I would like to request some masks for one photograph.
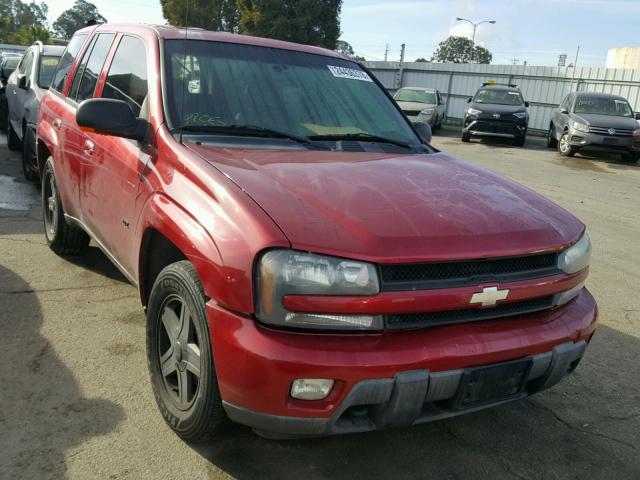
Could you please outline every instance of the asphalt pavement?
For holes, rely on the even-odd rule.
[[[600,304],[600,326],[578,370],[564,382],[529,399],[488,410],[412,428],[302,441],[269,441],[256,436],[248,428],[238,427],[204,445],[188,445],[173,434],[163,421],[156,408],[148,380],[145,352],[145,319],[135,288],[129,285],[96,247],[81,258],[61,259],[48,250],[43,233],[38,189],[23,179],[18,155],[7,150],[4,136],[0,138],[0,479],[165,479],[314,479],[319,478],[512,479],[640,479],[640,178],[640,165],[623,164],[614,156],[564,158],[545,148],[542,139],[530,138],[524,148],[488,142],[461,143],[456,129],[447,129],[434,135],[434,146],[512,178],[545,195],[581,218],[588,226],[593,244],[591,274],[587,284]]]

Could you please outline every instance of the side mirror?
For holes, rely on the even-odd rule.
[[[430,144],[432,137],[432,131],[430,125],[426,123],[421,122],[417,122],[413,124],[415,129],[423,141]]]
[[[560,111],[561,114],[568,114],[569,112],[567,108],[565,108],[561,107],[559,111]]]
[[[134,116],[132,109],[126,102],[121,100],[96,98],[83,101],[78,108],[76,115],[76,121],[82,130],[118,137],[131,139],[141,141],[145,139],[149,125],[147,121]]]
[[[524,104],[527,109],[530,105],[528,101],[525,101]]]
[[[636,112],[635,114],[635,118],[636,120],[640,120],[640,112]]]
[[[17,86],[21,89],[26,90],[29,88],[29,83],[28,79],[26,75],[20,75],[18,78]]]
[[[467,99],[467,103],[471,103],[472,101],[472,97],[470,97]]]

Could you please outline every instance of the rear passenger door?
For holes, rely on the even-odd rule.
[[[136,196],[140,182],[141,175],[150,157],[142,144],[133,140],[91,133],[87,133],[85,167],[81,189],[81,204],[86,222],[96,237],[126,272],[136,271],[133,261],[137,254],[133,246],[133,234],[138,214],[135,210]],[[122,100],[129,104],[135,116],[147,117],[148,72],[146,47],[143,39],[126,34],[120,37],[115,51],[96,93],[97,97]]]

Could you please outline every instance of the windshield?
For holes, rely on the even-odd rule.
[[[4,64],[4,68],[15,70],[15,69],[20,61],[21,57],[10,57],[5,60]]]
[[[421,91],[419,90],[402,89],[397,92],[394,98],[397,101],[411,102],[429,104],[436,104],[436,96],[434,92]]]
[[[202,127],[229,127],[249,124],[257,136],[262,128],[302,137],[335,137],[353,135],[382,137],[406,144],[421,143],[395,106],[376,83],[355,63],[342,59],[288,50],[221,42],[189,40],[186,47],[183,40],[167,40],[166,45],[166,82],[169,112],[174,128],[185,127],[192,130]]]
[[[507,105],[513,106],[524,105],[524,101],[520,92],[514,90],[494,89],[489,88],[485,89],[481,89],[477,92],[473,101],[476,103]]]
[[[56,68],[61,57],[53,56],[41,56],[40,61],[38,76],[38,86],[42,88],[48,88],[51,84]]]
[[[612,116],[633,117],[634,115],[633,111],[629,104],[626,100],[602,97],[577,97],[574,108],[574,113],[595,114]]]

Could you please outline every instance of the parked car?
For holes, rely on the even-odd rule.
[[[2,54],[0,57],[0,129],[5,130],[7,126],[8,110],[6,95],[6,84],[9,77],[16,68],[20,60],[21,56],[17,55],[6,55]]]
[[[218,432],[226,418],[276,437],[350,433],[426,422],[519,399],[555,384],[577,367],[593,334],[597,316],[596,302],[585,287],[591,246],[583,224],[566,211],[521,185],[431,148],[378,82],[350,58],[328,50],[269,39],[164,26],[109,25],[81,29],[71,40],[41,106],[37,132],[45,237],[51,249],[59,255],[77,255],[86,250],[91,237],[137,288],[147,316],[147,353],[151,384],[159,409],[169,426],[184,439],[205,439]]]
[[[559,154],[565,156],[571,156],[583,149],[594,149],[612,153],[619,152],[623,160],[629,162],[637,162],[640,158],[640,126],[637,121],[640,117],[640,113],[635,113],[626,99],[616,95],[587,92],[574,92],[567,95],[552,116],[547,137],[547,144],[550,148],[557,147]]]
[[[427,123],[434,129],[441,127],[445,119],[445,104],[439,91],[435,89],[412,87],[403,87],[395,93],[394,98],[405,115],[413,122],[422,122]]]
[[[468,143],[473,136],[513,139],[515,145],[523,146],[525,142],[529,119],[528,111],[529,103],[525,101],[516,84],[484,83],[474,96],[467,100],[468,106],[464,115],[461,140]]]
[[[7,145],[12,150],[22,150],[22,164],[25,177],[31,181],[38,181],[38,171],[36,160],[35,128],[40,102],[49,87],[54,72],[64,47],[58,46],[43,45],[42,42],[36,42],[26,50],[18,66],[8,79],[6,87],[6,94],[8,107],[7,122]]]

